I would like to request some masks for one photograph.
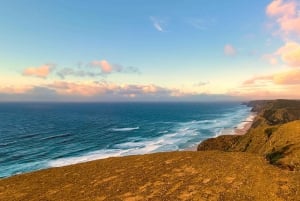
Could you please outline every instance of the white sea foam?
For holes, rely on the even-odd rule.
[[[48,166],[53,167],[57,167],[86,162],[99,159],[104,159],[104,158],[121,156],[130,155],[136,155],[156,152],[160,151],[177,150],[179,149],[177,145],[180,142],[186,142],[187,138],[180,138],[187,133],[173,133],[171,134],[163,135],[163,136],[155,138],[144,139],[140,141],[134,142],[127,142],[119,144],[114,145],[114,149],[105,149],[88,153],[82,156],[74,157],[63,158],[54,160],[48,162]]]
[[[237,129],[243,129],[248,123],[253,121],[256,116],[256,113],[251,113],[248,117],[236,126]]]
[[[48,136],[40,139],[43,140],[48,140],[57,138],[61,138],[66,137],[71,135],[69,134],[60,134],[58,135]]]
[[[170,132],[167,130],[163,131],[159,131],[158,133],[160,134],[164,134]]]
[[[110,130],[115,131],[120,131],[118,132],[127,131],[137,130],[140,128],[138,127],[127,127],[129,128],[126,127],[124,128],[114,128]]]
[[[94,160],[106,158],[110,157],[114,157],[121,156],[127,150],[107,150],[103,149],[105,150],[101,150],[88,153],[85,155],[84,156],[72,157],[63,158],[49,161],[48,164],[48,166],[53,167],[59,167],[69,165],[86,162]]]

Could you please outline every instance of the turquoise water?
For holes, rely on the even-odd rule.
[[[239,124],[250,115],[250,108],[240,103],[227,103],[222,103],[0,103],[0,177],[5,177],[26,172],[53,167],[61,166],[114,156],[120,156],[186,149],[195,145],[207,138],[216,136],[225,129],[232,128]]]

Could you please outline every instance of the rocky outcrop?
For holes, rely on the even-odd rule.
[[[198,151],[211,150],[216,150],[234,152],[248,152],[258,154],[265,157],[271,164],[287,169],[300,171],[300,101],[294,100],[276,100],[272,101],[252,101],[247,105],[252,107],[252,111],[257,112],[257,116],[248,132],[242,136],[220,136],[214,139],[209,139],[202,142],[198,147]]]

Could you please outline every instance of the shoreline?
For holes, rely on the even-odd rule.
[[[213,137],[211,138],[214,138],[225,135],[245,135],[247,132],[251,127],[255,118],[257,115],[257,113],[253,112],[251,112],[248,117],[244,120],[242,121],[232,129],[231,128],[222,130],[220,133],[221,134],[216,135]],[[183,151],[197,151],[197,149],[198,145],[202,142],[200,142],[195,145],[182,150]]]

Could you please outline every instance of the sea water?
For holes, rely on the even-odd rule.
[[[205,139],[219,135],[225,129],[232,129],[249,117],[251,108],[236,102],[219,102],[217,103],[0,103],[0,177],[4,177],[51,167],[57,167],[110,157],[179,150],[183,150],[196,145]]]

